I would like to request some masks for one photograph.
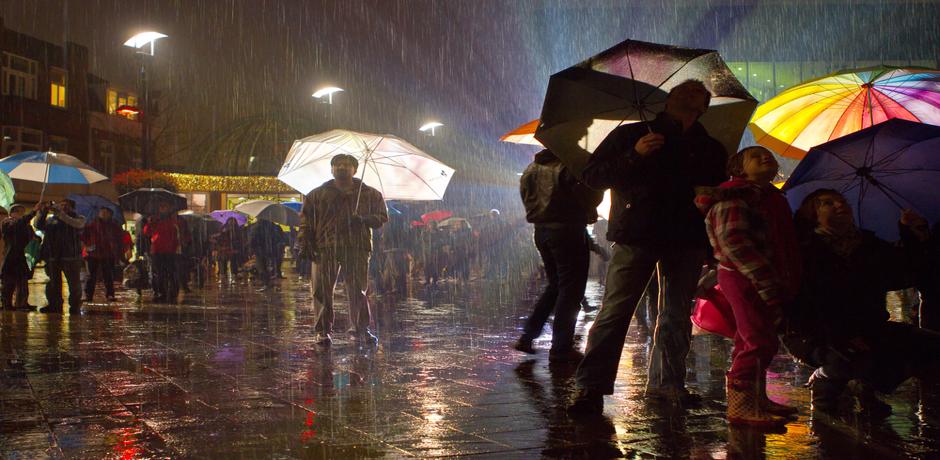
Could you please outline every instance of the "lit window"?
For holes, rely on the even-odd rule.
[[[4,52],[2,55],[2,94],[37,99],[37,61],[29,59],[10,53]]]
[[[66,82],[67,78],[66,73],[64,70],[56,68],[50,68],[50,104],[53,106],[64,108],[66,107]]]
[[[137,102],[137,98],[135,94],[126,92],[121,92],[117,90],[108,88],[108,100],[107,109],[109,114],[121,116],[133,120],[137,119],[137,113],[129,112],[122,113],[119,109],[123,106],[136,107]]]

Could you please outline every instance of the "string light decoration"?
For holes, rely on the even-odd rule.
[[[275,176],[219,176],[173,173],[163,173],[175,183],[180,192],[193,192],[258,193],[285,194],[298,194],[294,189],[280,181]]]

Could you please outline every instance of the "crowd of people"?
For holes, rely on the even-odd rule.
[[[729,423],[756,426],[781,426],[798,411],[767,398],[766,372],[782,341],[791,356],[815,369],[809,381],[814,410],[835,414],[844,410],[848,388],[864,412],[883,415],[890,410],[876,395],[891,392],[911,376],[936,382],[940,353],[940,336],[930,319],[940,257],[940,242],[925,220],[910,210],[899,211],[901,242],[886,242],[856,225],[850,206],[838,191],[822,189],[806,197],[794,215],[782,193],[772,183],[780,168],[772,153],[762,147],[750,147],[729,155],[697,120],[709,107],[710,94],[702,82],[690,80],[675,87],[667,96],[666,109],[653,120],[618,127],[602,142],[581,171],[573,171],[550,149],[538,154],[521,179],[521,193],[549,281],[513,348],[526,353],[537,353],[533,345],[550,313],[555,315],[549,360],[578,363],[576,378],[578,392],[567,411],[576,418],[602,414],[605,395],[612,394],[629,324],[646,290],[659,289],[646,386],[646,397],[681,406],[696,405],[701,398],[686,388],[686,358],[690,348],[693,300],[710,280],[717,280],[717,289],[733,320],[731,365],[726,374],[727,416]],[[594,209],[604,188],[612,190],[612,203],[606,237],[612,244],[612,256],[607,268],[603,304],[589,331],[583,355],[573,344],[572,338],[587,276],[590,239],[585,228],[597,219]],[[921,293],[921,325],[890,321],[885,298],[889,291],[916,287]],[[713,302],[697,302],[703,308],[720,308]]]
[[[549,361],[577,363],[577,393],[567,412],[576,417],[602,414],[605,395],[612,394],[628,329],[642,299],[651,299],[652,338],[646,387],[646,397],[682,406],[695,404],[701,399],[686,387],[686,358],[690,348],[694,299],[702,309],[727,307],[734,345],[726,380],[728,422],[734,424],[778,427],[798,411],[767,398],[766,372],[782,341],[791,356],[815,369],[809,382],[814,410],[837,413],[849,389],[866,411],[880,415],[890,410],[876,395],[891,392],[911,376],[934,381],[940,350],[934,291],[940,279],[940,237],[912,210],[899,211],[900,242],[886,242],[856,225],[850,206],[837,190],[821,189],[806,197],[794,215],[782,193],[772,184],[780,165],[764,147],[750,147],[729,155],[697,120],[709,107],[710,95],[704,84],[691,79],[675,87],[667,96],[666,109],[652,120],[618,127],[601,143],[582,170],[576,170],[548,148],[537,154],[520,179],[520,191],[547,283],[513,348],[530,354],[549,317],[554,316]],[[305,196],[298,232],[261,218],[245,228],[230,217],[215,232],[162,201],[136,223],[136,245],[108,207],[86,221],[70,199],[33,205],[14,204],[2,222],[2,308],[30,310],[28,283],[39,260],[47,275],[45,312],[79,311],[101,282],[106,300],[115,301],[115,282],[123,275],[125,286],[153,290],[153,301],[174,303],[193,280],[201,286],[215,269],[222,286],[251,279],[262,293],[277,286],[287,249],[292,251],[297,273],[310,281],[317,344],[330,347],[335,317],[333,291],[342,276],[349,303],[349,337],[366,344],[376,344],[368,291],[406,291],[410,280],[421,276],[430,289],[447,277],[462,285],[473,276],[502,280],[518,270],[518,251],[526,247],[525,227],[504,219],[496,209],[472,219],[449,216],[416,220],[390,216],[381,192],[356,179],[357,158],[343,154],[331,158],[332,178]],[[584,298],[592,251],[600,255],[604,302],[589,331],[583,354],[575,342],[575,326]],[[885,294],[903,288],[918,288],[921,298],[920,325],[889,321]],[[598,222],[596,209],[606,188],[612,191],[611,219]]]

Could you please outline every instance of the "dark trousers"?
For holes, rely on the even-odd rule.
[[[549,316],[554,313],[552,329],[552,351],[564,352],[572,348],[575,327],[588,276],[590,258],[587,233],[584,227],[548,228],[536,225],[534,236],[535,243],[541,257],[548,280],[548,284],[536,303],[524,327],[523,340],[533,340],[539,336]]]
[[[165,254],[151,254],[153,279],[152,284],[155,297],[165,299],[171,301],[175,301],[178,295],[179,287],[178,268],[177,261],[178,255],[174,253],[169,253]]]
[[[371,319],[371,312],[367,296],[369,259],[371,254],[364,249],[338,248],[324,251],[313,265],[311,287],[314,299],[314,331],[321,333],[331,333],[334,320],[334,311],[333,294],[338,276],[341,269],[349,301],[349,327],[359,333],[368,332]]]
[[[82,301],[82,292],[80,276],[82,265],[82,259],[70,259],[68,260],[47,260],[45,270],[49,280],[46,286],[45,291],[49,309],[54,310],[61,310],[64,302],[62,291],[63,284],[62,283],[63,273],[67,284],[69,295],[68,300],[70,308],[77,309],[81,307]]]
[[[0,297],[2,297],[2,308],[6,309],[17,308],[25,308],[28,304],[28,278],[21,276],[8,276],[0,278],[1,287],[0,290]],[[14,304],[14,294],[17,297]]]
[[[233,255],[229,256],[223,256],[218,259],[218,266],[219,274],[220,278],[226,275],[227,272],[230,272],[231,276],[234,277],[237,275],[239,269],[236,256]]]
[[[112,258],[87,258],[86,261],[88,273],[88,277],[86,281],[85,290],[85,295],[86,299],[91,300],[98,280],[98,273],[100,269],[105,289],[106,296],[110,297],[114,296],[114,274],[115,260]]]
[[[663,300],[656,322],[650,354],[647,389],[683,389],[686,373],[686,362],[691,340],[691,315],[692,300],[703,263],[705,251],[700,245],[674,243],[654,245],[626,245],[618,243],[614,245],[608,271],[603,304],[589,332],[585,356],[578,368],[576,379],[580,387],[605,394],[612,394],[629,323],[659,261],[663,285],[660,287]]]
[[[262,252],[257,252],[255,260],[255,267],[258,273],[259,280],[266,286],[270,286],[272,283],[272,273],[273,255]]]

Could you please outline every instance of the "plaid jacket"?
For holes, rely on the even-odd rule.
[[[735,270],[744,275],[755,287],[762,300],[769,304],[780,304],[795,296],[799,275],[798,249],[788,205],[779,191],[740,180],[732,180],[716,188],[701,188],[697,189],[696,204],[705,215],[706,232],[713,248],[715,257],[723,268]]]

